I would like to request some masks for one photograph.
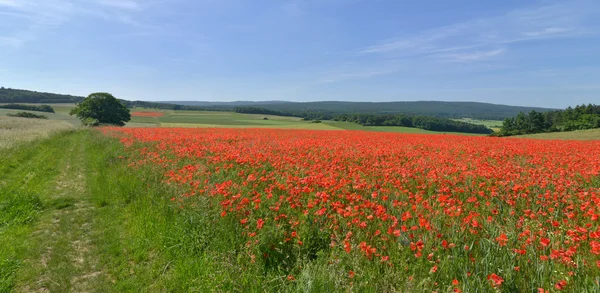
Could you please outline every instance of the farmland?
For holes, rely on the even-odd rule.
[[[550,140],[452,135],[401,127],[367,127],[347,122],[327,121],[312,123],[295,118],[220,112],[134,110],[133,121],[125,128],[76,129],[66,106],[47,120],[0,117],[0,123],[9,135],[1,135],[0,177],[0,292],[134,292],[149,291],[182,292],[198,291],[347,292],[536,292],[540,288],[551,291],[598,292],[600,229],[598,222],[600,193],[600,147],[597,130],[531,136]]]
[[[333,289],[389,291],[468,290],[534,291],[540,288],[562,288],[577,292],[598,290],[598,218],[600,147],[596,142],[555,141],[548,143],[536,140],[385,134],[358,132],[284,130],[224,129],[217,132],[206,129],[103,129],[107,135],[119,138],[126,147],[125,162],[134,170],[158,169],[164,183],[179,191],[165,198],[184,213],[196,214],[189,232],[194,238],[183,244],[193,251],[210,252],[218,261],[209,263],[222,273],[231,264],[243,277],[239,280],[228,274],[222,275],[211,286],[245,290],[263,290],[266,280],[274,280],[283,291],[305,288],[317,292]],[[192,277],[187,263],[172,269],[171,274]],[[194,226],[201,223],[212,228],[206,230]],[[185,286],[192,286],[203,286],[202,280]]]

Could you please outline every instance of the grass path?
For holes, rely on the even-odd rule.
[[[28,219],[25,223],[6,225],[5,230],[0,232],[0,245],[3,241],[9,241],[16,246],[13,252],[0,251],[0,255],[12,260],[13,266],[4,266],[0,263],[0,268],[8,272],[5,276],[0,276],[0,292],[102,292],[103,285],[107,280],[99,266],[93,239],[94,231],[94,207],[90,200],[86,180],[86,132],[72,132],[59,135],[35,145],[23,147],[21,151],[13,151],[7,161],[9,168],[2,170],[4,175],[2,199],[8,198],[8,194],[31,194],[39,204],[33,208],[30,204],[28,209],[20,209],[20,215],[27,211]],[[17,180],[22,176],[23,181]]]
[[[89,200],[85,182],[85,147],[81,133],[69,138],[73,142],[66,151],[67,155],[64,160],[51,192],[47,196],[46,200],[52,203],[55,209],[41,217],[40,223],[33,234],[32,241],[34,245],[29,257],[18,274],[22,279],[18,280],[19,286],[15,292],[96,292],[103,281],[102,272],[98,267],[91,238],[93,219],[93,206]]]

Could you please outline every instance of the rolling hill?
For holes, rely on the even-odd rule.
[[[299,116],[306,112],[319,112],[330,116],[349,113],[358,114],[404,114],[439,117],[444,118],[466,118],[492,120],[502,120],[509,117],[513,117],[522,112],[526,113],[533,110],[543,112],[555,110],[548,108],[513,106],[474,102],[417,101],[413,102],[404,101],[392,102],[348,102],[338,101],[304,102],[270,101],[263,102],[249,101],[221,102],[186,101],[165,101],[159,102],[123,101],[129,106],[169,109],[212,110],[218,110],[233,111],[236,107],[247,106],[276,111],[285,112]],[[84,97],[62,94],[56,94],[1,87],[0,92],[0,103],[46,103],[50,104],[63,103],[75,103],[81,101]]]

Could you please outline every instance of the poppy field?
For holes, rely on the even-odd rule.
[[[235,251],[241,270],[275,277],[292,287],[306,276],[308,267],[318,263],[332,276],[329,280],[346,291],[374,288],[379,291],[402,292],[599,292],[600,286],[600,141],[563,141],[462,136],[383,133],[356,131],[329,131],[262,129],[106,128],[102,128],[105,135],[118,138],[125,147],[128,155],[123,157],[132,171],[142,168],[155,168],[163,175],[162,183],[178,190],[178,194],[167,199],[174,209],[185,210],[203,204],[214,215],[215,226],[228,227],[220,232],[231,234],[228,250]]]
[[[142,111],[138,111],[136,112],[131,112],[131,116],[134,117],[160,117],[164,116],[164,113],[160,112],[145,111],[141,112]]]

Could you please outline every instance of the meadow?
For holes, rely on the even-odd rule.
[[[50,121],[38,119],[17,118],[13,117],[0,116],[0,149],[12,147],[24,142],[32,141],[42,138],[47,138],[56,133],[71,129],[74,129],[75,125],[63,120],[54,120]]]
[[[212,288],[246,291],[299,291],[316,292],[333,291],[414,292],[436,291],[473,292],[532,292],[542,290],[566,290],[570,292],[594,292],[599,290],[600,234],[598,201],[600,193],[600,145],[596,142],[552,141],[466,137],[447,135],[389,134],[357,132],[289,130],[223,129],[217,132],[206,129],[128,129],[104,128],[103,133],[119,139],[127,149],[123,159],[132,170],[158,169],[162,183],[178,191],[162,198],[189,217],[188,231],[179,233],[193,236],[186,240],[164,235],[165,247],[181,246],[182,250],[191,250],[201,264],[182,260],[170,270],[171,277],[188,280],[182,291]],[[197,265],[212,267],[209,272],[193,270]],[[205,283],[204,274],[211,276],[211,283]]]
[[[345,122],[325,121],[316,124],[294,118],[221,112],[135,111],[130,127],[90,129],[69,122],[68,107],[64,107],[48,120],[0,117],[0,127],[11,135],[0,135],[0,243],[0,292],[407,292],[598,292],[600,288],[600,145],[597,131],[572,132],[569,137],[503,138],[428,133],[418,129],[394,127],[367,127]]]

